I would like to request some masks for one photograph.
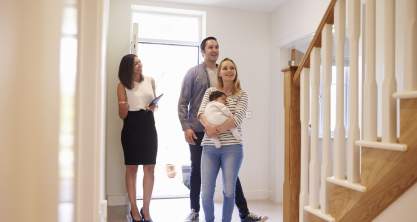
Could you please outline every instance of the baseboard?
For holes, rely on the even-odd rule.
[[[99,221],[102,222],[107,222],[107,214],[108,216],[107,208],[107,204],[108,206],[107,200],[101,200],[100,204],[99,215]]]
[[[251,200],[270,200],[271,198],[271,192],[267,190],[243,190],[245,197],[248,201]],[[127,194],[110,194],[108,195],[107,196],[107,205],[110,206],[118,206],[127,205],[128,203],[128,199]],[[214,200],[217,201],[221,201],[223,198],[222,190],[220,186],[215,192],[214,196]]]
[[[127,205],[129,201],[128,200],[127,194],[110,194],[108,195],[107,196],[107,205],[110,206],[118,206]]]

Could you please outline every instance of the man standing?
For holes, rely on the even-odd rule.
[[[197,117],[197,113],[206,90],[211,86],[217,86],[217,66],[216,62],[219,55],[219,46],[216,37],[207,37],[200,43],[200,49],[204,59],[203,63],[191,68],[187,73],[184,78],[178,105],[178,113],[186,141],[189,145],[191,158],[190,195],[191,212],[186,221],[194,222],[199,221],[200,199],[201,177],[201,164],[202,148],[201,144],[204,134],[204,129]],[[235,202],[239,210],[239,214],[242,222],[264,221],[268,218],[250,213],[243,192],[239,178],[238,177],[236,185],[236,191]]]

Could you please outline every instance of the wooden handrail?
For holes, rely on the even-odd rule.
[[[337,0],[331,0],[327,9],[316,31],[312,40],[297,69],[293,80],[294,82],[298,82],[300,75],[301,72],[304,67],[308,67],[310,66],[309,61],[310,63],[310,55],[313,48],[314,47],[321,47],[321,33],[326,23],[327,24],[334,24],[334,8]]]

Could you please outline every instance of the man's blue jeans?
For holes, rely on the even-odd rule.
[[[194,145],[189,144],[190,153],[191,161],[190,184],[190,206],[195,212],[199,212],[200,208],[200,199],[201,177],[201,163],[202,149],[201,142],[204,136],[204,132],[196,132],[197,138],[195,141],[196,144]]]
[[[222,168],[223,194],[223,203],[222,222],[230,222],[234,207],[236,183],[239,171],[243,158],[243,151],[241,143],[234,145],[228,145],[217,148],[214,146],[203,146],[202,158],[201,159],[201,172],[202,194],[202,201],[206,222],[214,222],[214,195],[217,175]]]

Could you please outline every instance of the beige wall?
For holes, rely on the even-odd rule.
[[[117,82],[117,73],[118,65],[122,56],[129,52],[130,15],[129,11],[131,3],[178,8],[207,11],[207,22],[206,34],[218,37],[220,44],[220,58],[227,57],[233,58],[237,64],[242,85],[249,92],[249,109],[252,113],[252,118],[247,120],[245,124],[244,150],[245,154],[244,161],[240,172],[240,176],[244,187],[245,195],[250,199],[265,199],[270,198],[271,194],[269,185],[270,181],[270,141],[268,132],[270,123],[269,119],[270,101],[276,98],[270,99],[269,86],[271,73],[270,68],[271,39],[270,16],[266,13],[258,13],[238,10],[187,5],[155,3],[151,1],[124,1],[112,0],[110,7],[110,18],[107,51],[107,100],[106,159],[107,192],[110,202],[119,202],[125,194],[124,183],[124,170],[120,136],[121,122],[117,114],[117,106],[115,90]],[[188,149],[188,147],[178,147],[178,149]],[[257,175],[256,181],[252,178]]]
[[[17,61],[14,60],[17,54],[17,32],[15,28],[16,27],[19,14],[17,12],[18,4],[11,0],[0,2],[0,14],[2,15],[2,19],[0,19],[0,31],[3,35],[0,35],[0,47],[3,51],[0,55],[0,87],[2,91],[0,95],[0,102],[1,106],[0,111],[0,178],[2,178],[2,182],[0,184],[0,192],[1,196],[0,207],[0,212],[1,218],[11,220],[16,202],[13,196],[17,191],[16,187],[18,178],[14,175],[15,171],[13,168],[15,165],[17,154],[14,148],[15,146],[15,139],[14,135],[15,129],[14,125],[15,117],[13,107],[17,106],[12,99],[15,95],[15,90],[14,88],[17,70],[16,67]]]

